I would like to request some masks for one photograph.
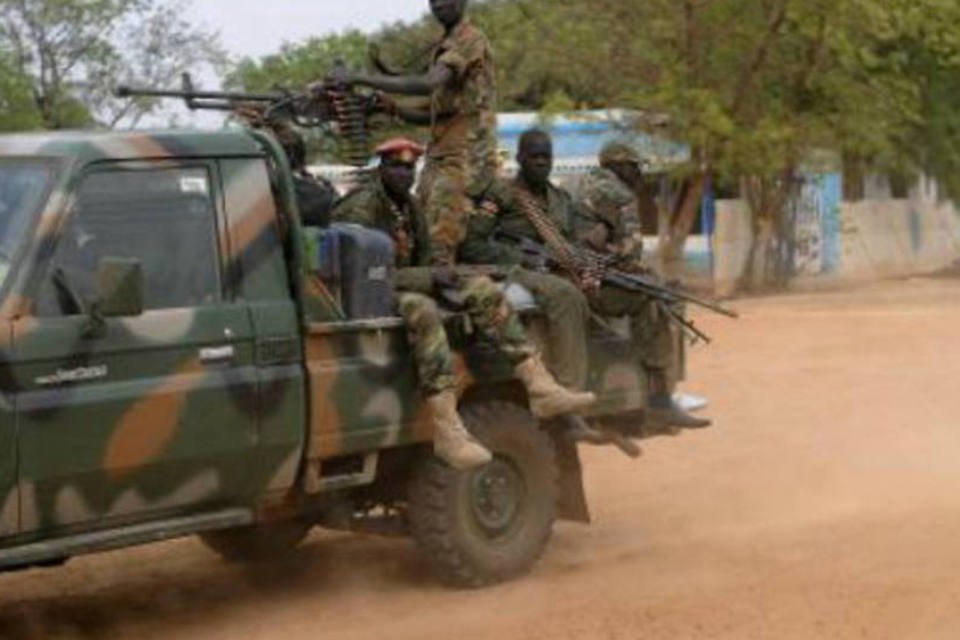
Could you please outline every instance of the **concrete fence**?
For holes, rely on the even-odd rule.
[[[812,198],[802,197],[797,204],[793,264],[796,286],[827,286],[841,283],[933,273],[943,269],[960,260],[960,213],[952,202],[938,200],[929,190],[919,189],[908,199],[870,199],[857,202],[841,202],[835,185],[820,183],[812,187],[821,195]],[[714,287],[718,295],[729,295],[745,269],[752,238],[749,210],[745,202],[737,200],[721,200],[716,202],[716,224],[711,243]]]

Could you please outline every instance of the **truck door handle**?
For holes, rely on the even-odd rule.
[[[208,347],[200,349],[199,356],[201,363],[209,365],[232,362],[235,356],[235,350],[233,346],[229,345],[222,346]]]

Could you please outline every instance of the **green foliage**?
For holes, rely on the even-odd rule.
[[[38,120],[18,119],[17,127],[54,129],[99,124],[108,126],[131,125],[158,106],[155,101],[117,101],[112,96],[112,88],[120,83],[167,84],[183,72],[203,64],[220,64],[224,57],[216,35],[190,25],[182,17],[186,4],[181,0],[0,0],[0,54],[4,54],[12,76],[19,82],[26,81]]]
[[[38,128],[42,121],[40,115],[36,109],[31,96],[29,79],[19,74],[12,63],[0,54],[0,132],[28,130]]]
[[[329,71],[337,60],[342,60],[348,67],[361,68],[367,61],[367,40],[365,35],[358,31],[349,31],[342,34],[336,34],[320,38],[312,38],[300,44],[284,44],[279,52],[256,60],[248,58],[243,59],[227,74],[225,86],[256,92],[272,90],[278,86],[288,88],[302,88],[313,82],[321,80]]]
[[[823,149],[862,159],[875,168],[902,173],[927,169],[960,189],[960,79],[960,4],[952,0],[567,0],[491,0],[471,4],[471,17],[489,35],[497,56],[501,110],[539,110],[549,114],[573,108],[625,107],[668,116],[670,134],[693,148],[689,175],[707,171],[730,183],[745,175],[777,183]],[[267,91],[277,85],[299,88],[322,77],[338,57],[354,67],[368,65],[367,36],[354,31],[286,44],[275,55],[240,61],[227,76],[228,86]],[[400,73],[418,73],[429,65],[429,53],[442,36],[439,27],[427,16],[413,23],[389,25],[371,38],[387,66]],[[101,11],[129,0],[100,1]]]

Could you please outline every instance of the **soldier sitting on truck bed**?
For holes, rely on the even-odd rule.
[[[302,222],[305,226],[322,227],[329,225],[331,212],[337,193],[332,184],[325,180],[314,176],[307,171],[307,151],[304,137],[287,122],[282,125],[272,127],[275,135],[283,148],[291,166],[297,204]]]
[[[553,163],[552,141],[548,133],[538,130],[529,130],[521,135],[517,159],[520,166],[520,175],[509,184],[497,184],[486,196],[495,215],[474,215],[461,253],[466,256],[496,253],[513,257],[518,262],[523,260],[522,252],[511,243],[497,239],[497,232],[505,232],[516,237],[526,237],[539,242],[549,243],[549,239],[541,237],[543,227],[550,227],[551,231],[567,241],[575,241],[574,223],[580,215],[576,210],[570,195],[550,182]],[[628,316],[631,320],[634,338],[650,387],[649,413],[652,420],[660,424],[688,428],[707,427],[711,422],[691,416],[671,399],[667,370],[676,357],[676,340],[668,321],[644,295],[605,285],[586,291],[588,300],[594,311],[604,316]],[[633,234],[624,239],[635,240]]]
[[[434,445],[437,454],[455,468],[464,469],[482,465],[491,459],[490,453],[470,436],[464,427],[458,413],[451,351],[436,302],[430,297],[437,288],[458,288],[463,294],[466,308],[476,328],[498,348],[515,366],[515,372],[526,388],[532,413],[542,420],[585,409],[596,400],[592,393],[572,392],[559,385],[543,364],[539,355],[527,336],[519,319],[499,287],[490,278],[467,274],[459,278],[454,268],[433,268],[428,226],[410,193],[415,177],[415,166],[424,149],[410,140],[395,139],[376,149],[381,163],[375,178],[342,199],[334,208],[333,221],[359,224],[386,232],[395,242],[398,273],[399,311],[406,324],[417,362],[419,383],[432,413],[435,428]]]

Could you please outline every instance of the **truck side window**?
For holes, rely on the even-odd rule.
[[[206,168],[164,168],[153,169],[119,169],[99,172],[85,177],[79,188],[75,206],[58,241],[48,277],[37,300],[37,314],[43,316],[70,315],[78,312],[73,304],[64,304],[63,281],[84,305],[95,300],[98,263],[102,257],[134,258],[141,262],[144,278],[145,309],[150,310],[201,306],[218,302],[221,298],[215,210],[210,178]],[[56,286],[55,279],[61,279],[61,286]]]

